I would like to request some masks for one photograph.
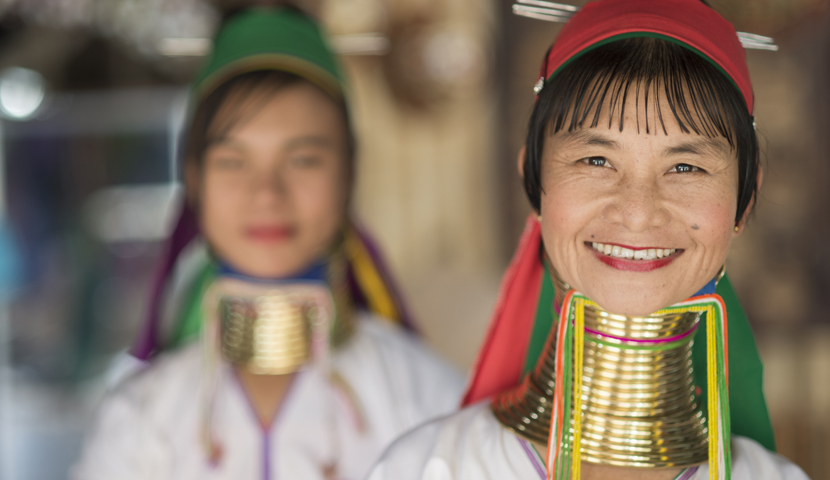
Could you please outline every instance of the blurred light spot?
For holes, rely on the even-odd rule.
[[[167,56],[204,56],[208,54],[211,48],[212,44],[211,40],[207,38],[164,38],[159,42],[158,49],[160,54]]]
[[[390,43],[387,37],[379,33],[365,33],[359,34],[337,35],[330,37],[333,49],[341,55],[383,55],[388,52]],[[166,56],[204,56],[209,54],[213,42],[207,38],[171,38],[162,38],[158,45],[158,52]]]
[[[172,227],[174,208],[183,197],[183,188],[179,185],[166,184],[128,185],[115,186],[103,189],[92,195],[85,205],[85,217],[93,233],[102,241],[107,243],[150,242],[162,240],[167,237]]]
[[[0,72],[0,109],[7,118],[18,120],[24,120],[32,117],[38,110],[42,104],[46,93],[46,82],[38,72],[20,67],[10,67]]]
[[[425,70],[436,81],[449,84],[458,83],[469,83],[482,75],[484,64],[484,56],[474,39],[464,33],[451,31],[444,31],[433,34],[428,40],[423,52]]]

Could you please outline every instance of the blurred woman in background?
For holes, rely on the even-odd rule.
[[[174,233],[151,307],[150,320],[134,353],[150,362],[116,388],[105,401],[74,473],[76,479],[164,479],[245,478],[360,479],[388,442],[408,428],[456,408],[462,379],[405,330],[406,316],[375,251],[350,220],[348,208],[354,176],[355,152],[341,73],[315,22],[293,8],[260,8],[240,12],[226,19],[215,38],[212,56],[194,86],[195,107],[188,132],[185,173],[188,205]],[[162,341],[158,319],[163,286],[180,253],[192,238],[197,225],[213,259],[198,278],[192,299],[184,301],[185,313],[167,342]],[[187,342],[201,331],[202,342]]]

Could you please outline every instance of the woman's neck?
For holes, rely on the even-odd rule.
[[[313,263],[295,274],[286,276],[276,277],[263,277],[250,275],[238,269],[229,263],[217,258],[216,261],[218,273],[220,275],[254,283],[281,283],[303,281],[309,281],[326,282],[328,279],[328,259],[324,259]]]
[[[251,291],[240,296],[239,287],[229,294],[230,306],[222,310],[227,318],[221,319],[222,353],[225,360],[231,363],[261,424],[269,427],[297,371],[312,360],[311,332],[313,328],[304,308],[293,308],[288,295],[275,295],[283,285],[290,291],[290,284],[311,282],[325,285],[334,301],[334,317],[329,324],[328,339],[331,347],[336,347],[347,340],[353,332],[352,299],[349,288],[345,256],[338,249],[322,263],[316,264],[298,276],[272,280],[249,277],[220,263],[219,274],[237,284],[250,285]]]
[[[609,478],[674,478],[667,472],[706,461],[707,455],[706,423],[694,392],[693,372],[691,368],[691,347],[701,314],[689,312],[633,317],[610,314],[590,302],[584,306],[584,366],[582,372],[582,437],[590,441],[582,443],[581,450],[584,462],[583,478],[603,478],[609,468],[626,467]],[[557,329],[554,325],[535,367],[519,386],[494,398],[491,409],[501,423],[533,443],[537,450],[546,451],[556,382]],[[569,288],[554,275],[559,307],[564,296],[558,293]]]

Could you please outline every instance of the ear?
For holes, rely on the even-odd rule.
[[[763,168],[759,163],[758,172],[756,178],[756,192],[751,199],[741,219],[736,226],[737,230],[733,233],[733,237],[736,237],[743,233],[750,213],[753,209],[757,198],[758,192],[760,192],[764,178],[764,172]]]
[[[517,157],[517,169],[521,179],[524,180],[524,168],[526,157],[526,146],[522,146],[519,151]]]

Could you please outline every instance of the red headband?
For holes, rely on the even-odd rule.
[[[589,3],[578,11],[562,29],[547,56],[540,72],[541,78],[546,80],[568,61],[597,43],[616,36],[633,33],[650,33],[672,38],[693,49],[719,66],[736,85],[744,96],[750,115],[753,111],[753,93],[743,48],[732,25],[711,8],[697,0],[600,0]]]

